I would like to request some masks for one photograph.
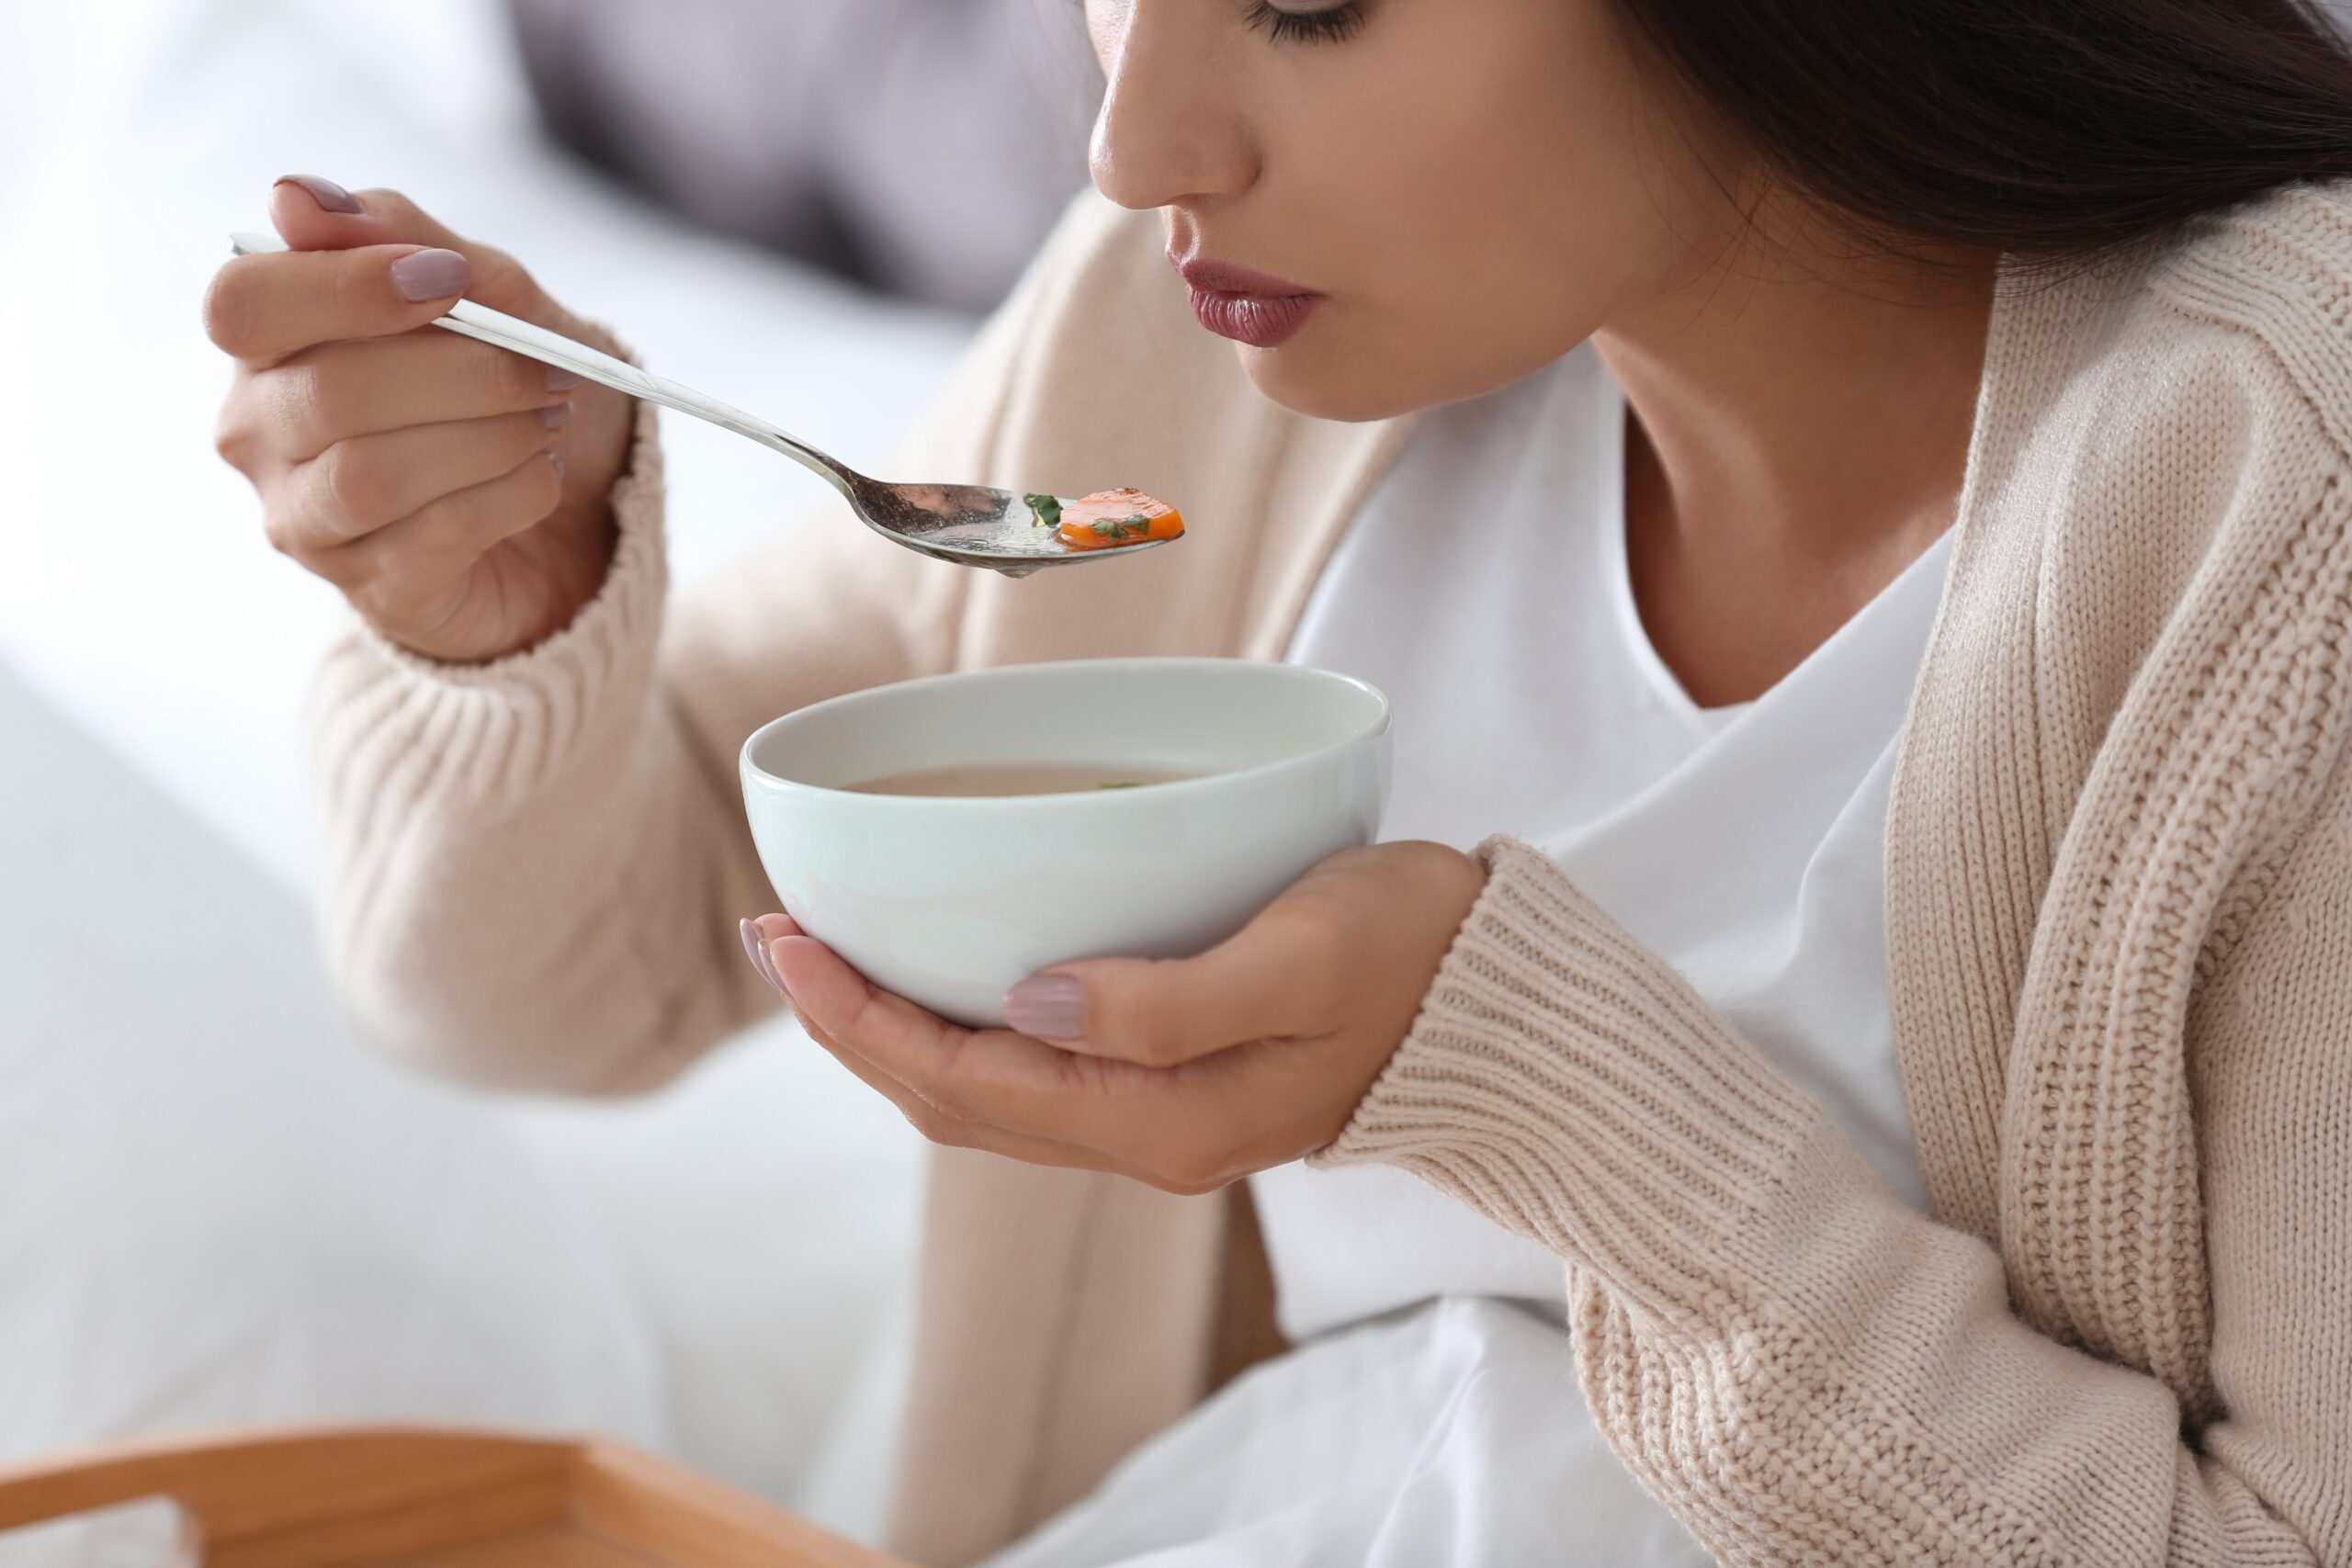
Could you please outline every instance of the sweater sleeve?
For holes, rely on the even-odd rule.
[[[774,716],[834,694],[952,668],[969,573],[892,546],[858,524],[839,500],[710,581],[672,596],[666,581],[662,457],[653,408],[639,408],[630,465],[610,498],[619,530],[615,559],[602,590],[565,630],[530,650],[477,667],[419,659],[354,621],[325,657],[309,702],[311,767],[325,828],[323,915],[331,969],[361,1040],[400,1061],[489,1086],[582,1093],[634,1091],[669,1078],[716,1041],[778,1003],[744,961],[736,921],[776,907],[744,821],[736,757],[749,732]],[[1006,388],[1029,318],[1052,293],[1062,255],[1093,239],[1073,223],[979,334],[930,411],[893,457],[888,471],[983,477],[992,461]]]
[[[393,1056],[486,1084],[580,1090],[625,1089],[665,1076],[727,1024],[748,1016],[752,998],[741,986],[685,987],[660,981],[688,909],[712,897],[725,848],[720,800],[673,705],[662,700],[658,655],[666,592],[661,454],[653,409],[639,407],[629,466],[611,498],[619,535],[606,582],[567,628],[529,651],[480,666],[447,665],[409,653],[354,618],[325,657],[312,686],[309,714],[314,782],[324,818],[324,917],[331,965],[360,1037]],[[700,980],[715,979],[710,960],[698,954],[685,967]],[[689,926],[701,945],[710,921],[695,918]]]
[[[2182,1405],[2163,1382],[2044,1337],[2010,1311],[2000,1258],[1981,1238],[1938,1225],[1892,1197],[1826,1117],[1537,851],[1503,839],[1482,847],[1491,879],[1441,968],[1415,1026],[1340,1137],[1317,1161],[1398,1165],[1565,1258],[1578,1371],[1592,1411],[1627,1467],[1725,1562],[2277,1563],[2345,1561],[2352,1510],[2352,1392],[2340,1302],[2352,1243],[2352,1161],[2340,1111],[2352,1098],[2342,1020],[2352,1015],[2352,976],[2342,957],[2304,947],[2290,973],[2321,972],[2335,1005],[2293,1011],[2337,1037],[2285,1042],[2304,1066],[2301,1092],[2336,1108],[2333,1133],[2318,1122],[2290,1134],[2275,1123],[2280,1106],[2238,1107],[2211,1136],[2300,1201],[2267,1214],[2245,1203],[2226,1164],[2207,1172],[2209,1202],[2244,1230],[2231,1245],[2258,1257],[2260,1273],[2216,1270],[2214,1366],[2256,1368],[2190,1443]],[[2267,923],[2273,942],[2305,942],[2316,926],[2309,901],[2288,900]],[[2260,964],[2250,934],[2237,962]]]

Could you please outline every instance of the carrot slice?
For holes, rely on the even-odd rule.
[[[1135,489],[1124,489],[1091,494],[1062,506],[1057,530],[1060,541],[1072,549],[1083,550],[1181,537],[1184,530],[1181,514],[1171,506]]]

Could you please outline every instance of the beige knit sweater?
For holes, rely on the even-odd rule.
[[[1889,814],[1886,931],[1897,1050],[1934,1220],[1893,1201],[1821,1112],[1544,859],[1509,841],[1488,846],[1492,877],[1392,1064],[1325,1160],[1387,1160],[1561,1255],[1586,1394],[1624,1463],[1728,1562],[2352,1563],[2352,772],[2344,767],[2352,560],[2352,194],[2303,189],[2211,223],[2148,265],[2000,293],[1946,596],[1915,694]],[[401,1057],[496,1083],[602,1091],[657,1082],[773,1001],[741,960],[735,919],[774,907],[743,829],[732,761],[742,737],[775,713],[853,687],[953,668],[1102,653],[1279,652],[1317,570],[1405,427],[1317,424],[1267,406],[1186,315],[1159,258],[1156,225],[1083,200],[893,471],[1071,491],[1130,482],[1181,498],[1196,528],[1184,545],[1121,567],[1007,582],[921,562],[831,514],[716,582],[672,599],[662,571],[660,463],[650,413],[616,502],[624,534],[611,581],[572,628],[528,655],[477,670],[424,665],[355,629],[326,661],[315,699],[316,761],[331,832],[331,951],[364,1034]],[[936,1158],[897,1544],[929,1562],[964,1561],[1035,1522],[1201,1394],[1208,1371],[1225,1205],[950,1151]]]

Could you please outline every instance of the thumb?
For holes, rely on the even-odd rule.
[[[378,188],[355,192],[322,176],[291,174],[276,181],[269,198],[271,221],[290,248],[298,251],[339,250],[390,243],[406,243],[454,251],[467,258],[470,273],[465,298],[560,332],[576,326],[570,316],[553,304],[524,268],[504,252],[457,234],[397,191]]]
[[[1150,1066],[1170,1066],[1253,1040],[1311,1033],[1327,1023],[1335,995],[1343,988],[1334,955],[1340,946],[1310,908],[1278,899],[1235,936],[1195,957],[1174,960],[1109,958],[1073,962],[1020,982],[1006,994],[1008,1027],[1082,1055],[1119,1057]]]

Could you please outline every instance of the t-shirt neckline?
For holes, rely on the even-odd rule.
[[[1787,687],[1819,660],[1865,617],[1950,545],[1954,530],[1949,526],[1872,596],[1761,694],[1733,704],[1700,705],[1658,653],[1643,621],[1631,581],[1626,453],[1630,408],[1622,388],[1602,366],[1606,395],[1600,401],[1602,482],[1600,535],[1602,573],[1623,643],[1648,685],[1667,709],[1712,736]]]

